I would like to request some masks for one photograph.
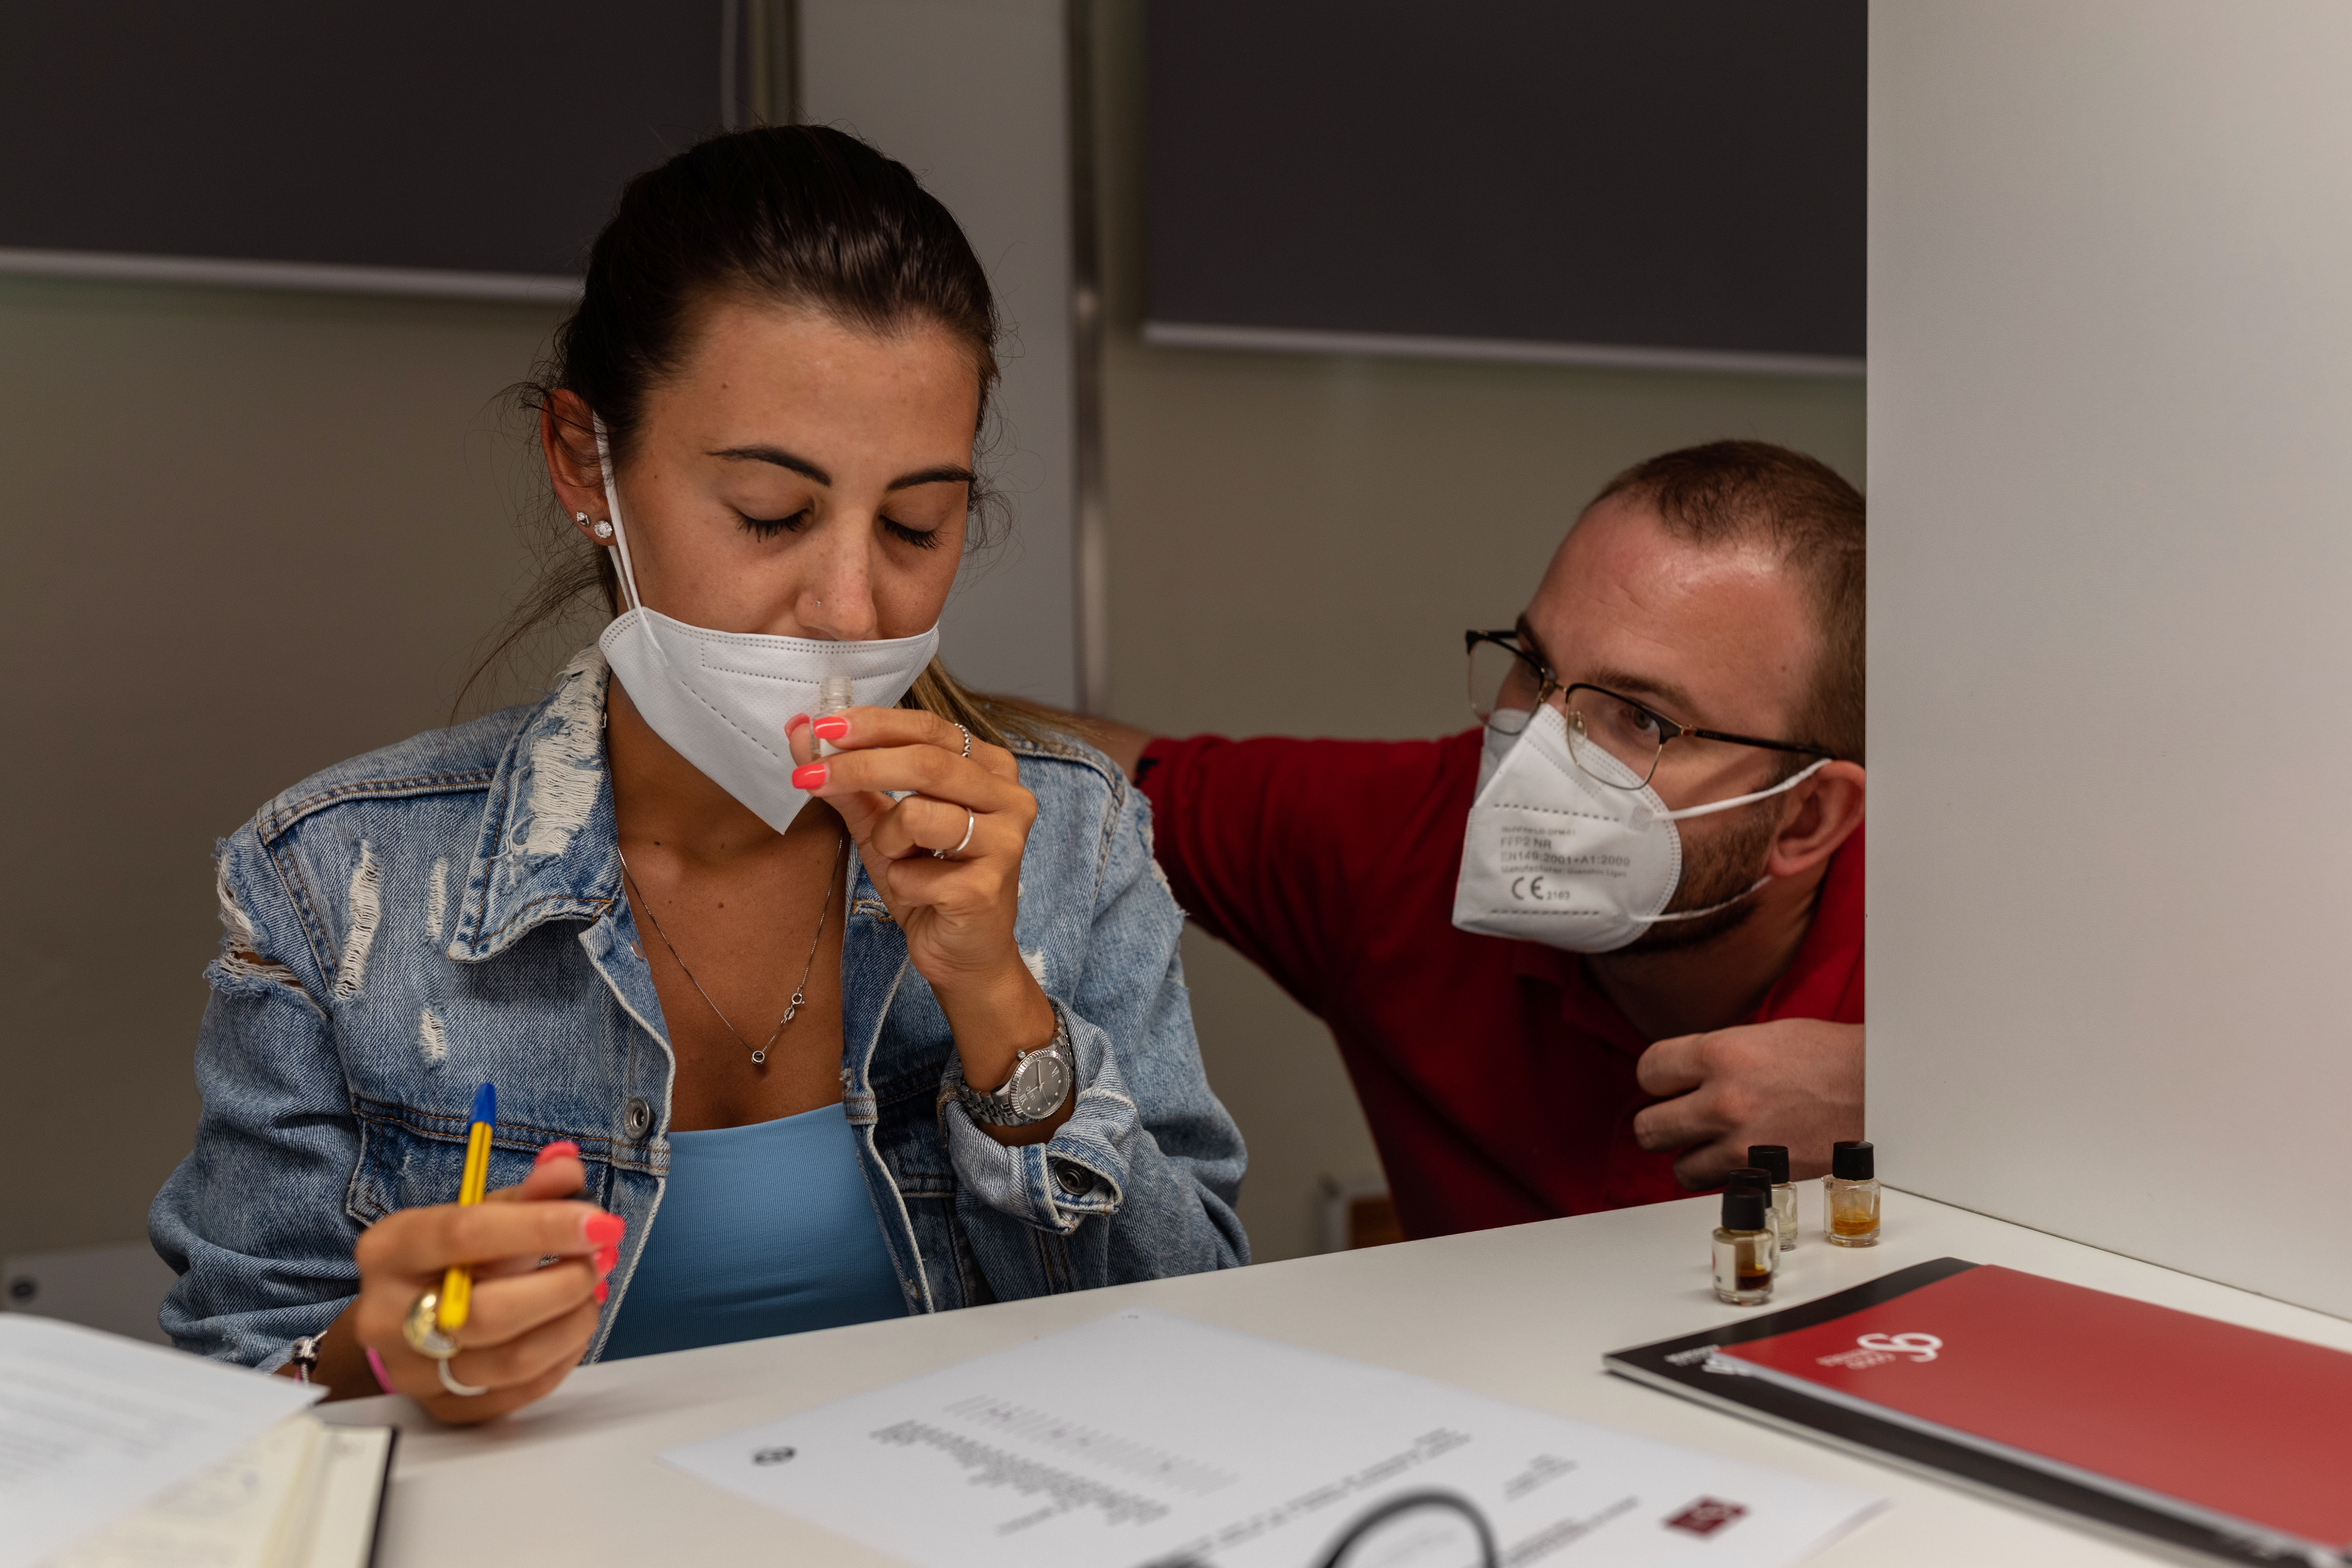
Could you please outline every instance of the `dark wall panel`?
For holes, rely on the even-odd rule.
[[[1857,358],[1864,353],[1866,0],[1462,0],[1439,7],[1422,0],[1152,0],[1148,23],[1150,312],[1154,321]]]
[[[195,5],[182,0],[0,0],[0,247],[530,274],[576,273],[623,181],[720,123],[720,0],[576,0],[553,7],[501,0],[409,0],[394,7],[271,0]]]

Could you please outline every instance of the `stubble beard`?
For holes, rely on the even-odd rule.
[[[1728,904],[1699,918],[1654,923],[1636,941],[1604,956],[1613,957],[1683,952],[1718,942],[1745,925],[1756,914],[1756,900],[1743,896],[1764,874],[1763,868],[1778,829],[1775,814],[1748,809],[1734,814],[1744,819],[1695,843],[1686,836],[1684,840],[1685,860],[1679,884],[1663,913],[1670,914]]]

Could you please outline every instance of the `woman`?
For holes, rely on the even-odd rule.
[[[1247,1246],[1232,1209],[1244,1160],[1236,1129],[1203,1081],[1175,952],[1181,917],[1151,867],[1144,806],[1113,765],[1012,705],[971,698],[929,657],[974,505],[973,448],[994,376],[995,315],[984,276],[952,219],[900,166],[839,132],[790,127],[718,137],[632,183],[603,236],[539,405],[548,471],[618,616],[544,700],[337,766],[278,797],[225,845],[218,869],[226,940],[198,1047],[201,1130],[151,1216],[157,1248],[182,1272],[162,1320],[181,1347],[269,1369],[309,1361],[339,1394],[396,1388],[453,1423],[485,1419],[541,1397],[584,1361],[1241,1264]],[[496,1087],[490,1204],[456,1207],[469,1104],[480,1082]],[[471,1315],[445,1333],[435,1294],[450,1265],[474,1268]]]

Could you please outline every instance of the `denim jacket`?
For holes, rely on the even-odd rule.
[[[416,738],[328,770],[278,797],[222,846],[216,875],[225,933],[195,1053],[203,1110],[194,1148],[157,1195],[149,1221],[153,1245],[182,1276],[161,1309],[161,1325],[181,1348],[267,1369],[282,1363],[294,1338],[323,1330],[355,1294],[354,1239],[393,1209],[455,1200],[472,1093],[484,1079],[498,1086],[490,1185],[520,1182],[541,1145],[568,1137],[581,1146],[589,1197],[629,1221],[588,1361],[600,1354],[661,1206],[674,1067],[640,934],[623,895],[603,729],[606,665],[593,647],[572,661],[547,700]],[[1076,1065],[1074,1112],[1045,1144],[1008,1149],[975,1127],[954,1094],[961,1070],[948,1022],[856,857],[850,857],[842,964],[844,1103],[867,1188],[910,1312],[1244,1264],[1248,1244],[1233,1209],[1245,1161],[1238,1129],[1204,1081],[1177,952],[1181,917],[1151,857],[1147,804],[1107,759],[1074,744],[1015,746],[1021,780],[1039,802],[1024,859],[1015,941],[1066,1025]]]

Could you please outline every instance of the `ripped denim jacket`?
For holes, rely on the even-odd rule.
[[[217,879],[226,933],[195,1052],[203,1110],[194,1146],[154,1200],[150,1237],[180,1275],[160,1322],[181,1348],[268,1369],[282,1362],[293,1339],[322,1331],[356,1293],[352,1245],[363,1227],[394,1208],[451,1202],[458,1187],[469,1099],[485,1079],[499,1090],[490,1184],[520,1181],[540,1145],[568,1137],[582,1148],[590,1197],[629,1221],[589,1361],[600,1354],[657,1215],[667,1163],[672,1058],[639,934],[624,898],[602,731],[606,666],[593,647],[572,661],[550,698],[344,763],[283,794],[222,845]],[[1045,1144],[1008,1149],[975,1128],[953,1094],[961,1069],[947,1021],[855,856],[842,960],[845,1105],[864,1176],[910,1312],[1241,1265],[1248,1246],[1233,1209],[1245,1162],[1240,1134],[1203,1079],[1176,948],[1182,918],[1150,858],[1147,804],[1106,758],[1073,743],[1016,746],[1021,778],[1040,806],[1024,857],[1016,942],[1067,1020],[1077,1068],[1074,1113]]]

